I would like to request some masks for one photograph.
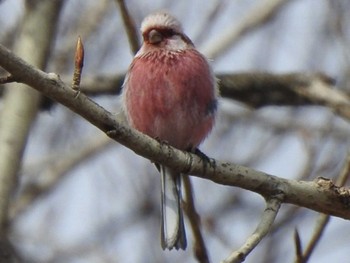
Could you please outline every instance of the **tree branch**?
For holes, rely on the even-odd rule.
[[[210,263],[209,257],[203,236],[201,230],[201,221],[195,207],[193,195],[193,191],[191,181],[188,175],[183,175],[183,179],[186,199],[186,202],[184,206],[184,209],[190,222],[192,230],[194,242],[193,249],[195,255],[198,262],[203,263]]]
[[[302,206],[317,211],[350,220],[350,190],[338,187],[328,179],[322,178],[309,182],[284,179],[243,166],[217,161],[209,163],[196,155],[178,150],[166,144],[157,141],[139,132],[124,125],[116,120],[115,115],[107,111],[82,93],[77,98],[75,92],[67,85],[60,80],[57,75],[52,73],[48,74],[33,67],[0,45],[0,65],[11,74],[15,76],[17,80],[33,87],[47,96],[72,110],[103,131],[112,138],[140,155],[153,161],[167,166],[179,172],[207,179],[219,184],[234,186],[240,187],[257,193],[267,198],[278,193],[284,193],[285,197],[284,202]]]
[[[121,13],[124,25],[128,38],[130,47],[133,54],[136,54],[140,46],[139,42],[138,35],[135,24],[132,18],[129,13],[124,0],[115,0],[116,3],[119,7],[120,13]]]
[[[254,232],[247,240],[243,246],[236,251],[235,251],[226,259],[221,263],[239,263],[244,261],[246,257],[260,242],[267,234],[270,230],[279,210],[280,206],[283,201],[283,193],[270,198],[266,202],[266,207],[264,211],[259,224]]]
[[[313,88],[317,82],[325,86],[326,91],[322,93],[339,93],[339,91],[332,89],[334,84],[334,80],[322,73],[309,74],[301,73],[275,74],[264,72],[255,72],[253,73],[219,74],[216,76],[219,80],[221,95],[224,97],[234,99],[246,104],[251,107],[258,108],[271,105],[278,106],[297,106],[318,105],[322,105],[322,101],[317,101],[317,99],[310,95],[306,96],[308,94],[306,91]],[[346,95],[340,92],[339,96],[343,96],[348,99]]]
[[[8,211],[10,199],[18,179],[18,174],[21,164],[22,156],[26,143],[30,128],[38,110],[41,98],[41,94],[34,90],[21,84],[9,85],[4,90],[3,108],[0,118],[0,185],[0,240],[6,239],[6,229],[8,218]],[[34,65],[40,68],[45,68],[48,59],[52,41],[54,36],[58,18],[63,2],[64,1],[42,1],[26,1],[26,10],[22,26],[13,49],[27,59]],[[0,262],[10,261],[0,255]],[[39,24],[41,29],[37,30]],[[10,250],[8,254],[13,254]]]
[[[212,59],[213,59],[223,54],[228,48],[233,46],[236,41],[241,40],[241,37],[253,30],[260,29],[263,24],[269,22],[278,12],[284,5],[291,0],[264,0],[266,1],[261,1],[252,8],[238,23],[235,20],[235,24],[231,26],[227,26],[227,29],[222,31],[221,35],[216,37],[202,48],[201,49],[205,55]]]
[[[233,74],[217,74],[221,96],[227,98],[242,102],[250,107],[257,108],[268,106],[324,106],[329,108],[336,114],[346,119],[350,120],[350,97],[344,92],[334,87],[335,80],[322,73],[313,73],[308,74],[302,73],[275,74],[264,72],[254,72],[246,73],[242,72]],[[98,76],[85,78],[81,88],[82,92],[90,95],[119,94],[124,80],[124,74],[112,76]]]

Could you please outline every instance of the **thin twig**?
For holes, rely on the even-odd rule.
[[[124,0],[115,0],[118,6],[119,6],[120,12],[121,13],[124,25],[128,38],[131,50],[133,54],[136,54],[140,46],[137,32],[136,27],[132,18],[129,13],[125,3]]]
[[[302,263],[302,246],[300,237],[299,233],[297,229],[295,229],[294,234],[294,241],[296,249],[296,263]]]
[[[194,243],[193,250],[198,262],[203,263],[208,263],[210,262],[208,253],[200,227],[201,226],[200,217],[197,212],[194,204],[192,184],[188,175],[183,175],[183,179],[186,199],[186,202],[184,206],[186,213],[190,222],[193,234],[194,239]]]
[[[248,12],[246,16],[237,24],[235,20],[235,24],[226,26],[227,29],[222,32],[220,36],[216,37],[201,49],[209,58],[214,59],[220,55],[224,54],[224,52],[236,42],[241,39],[242,36],[253,30],[261,27],[265,23],[271,20],[285,4],[289,2],[289,0],[267,0],[263,1],[257,1],[259,2],[252,10]]]
[[[254,232],[239,249],[235,251],[226,259],[221,263],[239,263],[244,261],[247,256],[259,243],[267,234],[270,230],[276,217],[280,207],[281,203],[283,200],[283,194],[281,194],[270,198],[266,200],[266,207],[263,213],[261,220],[259,224]]]

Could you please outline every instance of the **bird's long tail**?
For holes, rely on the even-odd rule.
[[[163,249],[168,249],[170,250],[175,247],[177,249],[185,249],[187,245],[184,223],[183,218],[183,213],[181,207],[181,176],[177,173],[166,167],[160,165],[161,179],[161,244]]]

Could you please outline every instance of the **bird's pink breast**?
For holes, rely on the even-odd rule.
[[[207,61],[200,53],[193,49],[189,49],[184,51],[171,51],[159,50],[147,53],[142,56],[136,57],[130,67],[126,82],[124,86],[124,104],[128,120],[131,126],[144,133],[154,138],[163,140],[180,149],[187,149],[190,147],[197,147],[210,131],[214,123],[214,114],[212,106],[216,102],[215,93],[215,80]]]

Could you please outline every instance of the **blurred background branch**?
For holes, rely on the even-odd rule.
[[[38,107],[42,96],[36,91],[21,84],[8,84],[4,91],[3,102],[3,107],[0,117],[0,182],[0,236],[1,240],[6,238],[9,202],[18,181],[18,172],[21,165],[23,151],[24,151],[30,128],[36,117]],[[47,64],[53,41],[60,12],[62,5],[62,1],[27,1],[26,6],[26,12],[23,18],[23,25],[18,32],[18,37],[14,43],[13,51],[37,67],[45,69]],[[7,262],[12,262],[11,250],[7,253],[2,253],[0,261]],[[41,30],[36,30],[40,26]]]

